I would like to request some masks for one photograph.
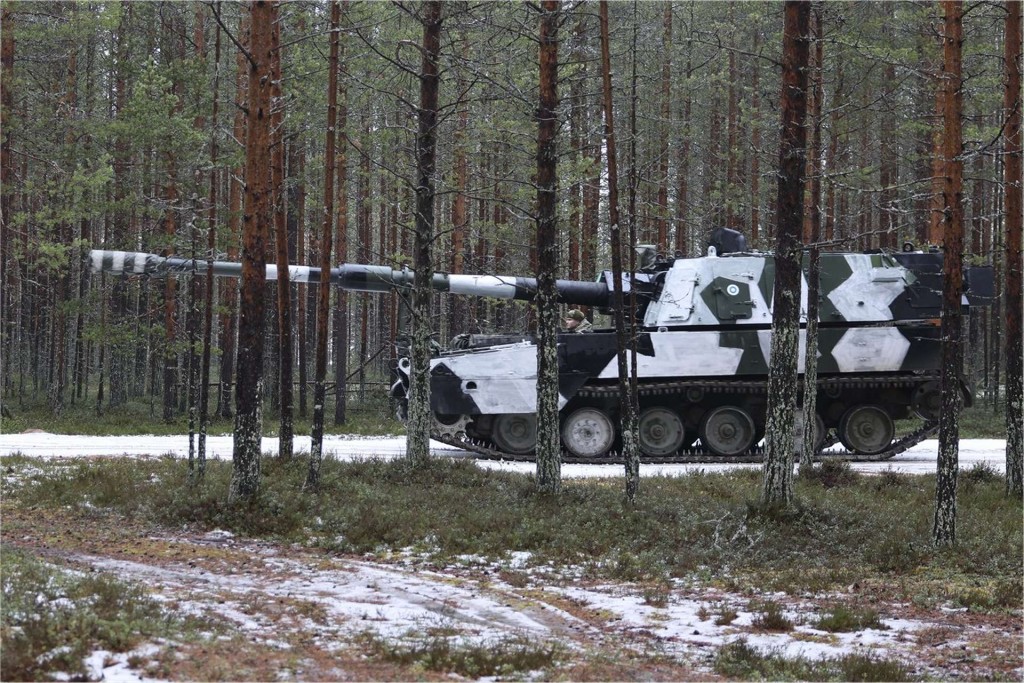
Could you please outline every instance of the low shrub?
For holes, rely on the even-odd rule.
[[[365,632],[354,638],[354,644],[365,653],[388,662],[405,666],[418,666],[429,672],[443,673],[476,679],[495,676],[505,677],[550,669],[555,665],[562,649],[555,643],[538,643],[526,637],[516,637],[481,643],[461,643],[442,630],[424,635],[415,635],[411,638],[385,639],[372,632]]]
[[[721,675],[731,679],[746,680],[800,680],[823,681],[909,681],[914,680],[910,672],[898,660],[874,657],[869,655],[850,654],[839,657],[814,660],[803,657],[786,657],[778,650],[772,649],[762,652],[742,639],[728,644],[719,649],[714,662],[714,670]]]
[[[855,608],[837,604],[815,622],[815,628],[832,632],[850,632],[868,629],[888,629],[880,620],[877,611],[869,608]]]
[[[3,546],[0,573],[2,596],[0,603],[0,634],[3,645],[0,655],[0,680],[50,680],[64,676],[72,680],[89,680],[82,660],[96,648],[124,653],[149,638],[164,637],[178,633],[187,628],[186,623],[171,617],[137,585],[120,581],[107,574],[82,574],[61,569],[14,548]]]

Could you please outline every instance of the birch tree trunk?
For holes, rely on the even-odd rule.
[[[538,260],[536,304],[538,327],[537,368],[537,421],[536,472],[538,490],[553,494],[560,492],[560,440],[558,394],[558,358],[557,353],[558,313],[555,283],[558,258],[556,143],[557,122],[558,26],[560,19],[560,3],[556,0],[544,0],[541,5],[539,65],[539,92],[537,162],[537,230],[536,237]]]
[[[938,546],[954,545],[956,537],[958,457],[959,453],[959,415],[962,405],[961,378],[963,363],[961,302],[963,289],[962,138],[962,92],[961,88],[962,4],[959,0],[944,0],[945,18],[944,22],[942,95],[944,128],[942,150],[943,172],[942,213],[944,245],[942,316],[941,324],[942,350],[941,409],[935,507],[932,536],[933,543]]]
[[[796,403],[801,269],[801,252],[800,235],[803,221],[806,150],[807,75],[809,58],[809,27],[810,3],[787,0],[784,11],[782,94],[781,99],[782,125],[780,142],[772,332],[770,347],[770,363],[765,447],[766,451],[763,472],[762,503],[768,506],[788,506],[792,500],[793,421]]]

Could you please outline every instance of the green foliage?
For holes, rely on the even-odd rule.
[[[83,574],[62,569],[5,544],[0,571],[3,598],[0,602],[0,634],[4,643],[0,655],[0,676],[5,680],[54,680],[58,674],[72,676],[71,680],[87,680],[88,672],[83,669],[83,658],[97,648],[124,653],[148,638],[165,637],[179,633],[186,624],[167,615],[158,603],[146,596],[145,590],[139,586],[120,581],[105,573]]]
[[[833,632],[851,632],[870,628],[875,629],[884,629],[888,628],[880,621],[877,611],[869,608],[855,608],[837,604],[815,622],[815,628]]]
[[[501,559],[511,550],[531,551],[536,562],[578,566],[589,575],[639,581],[650,587],[645,597],[652,605],[660,602],[665,580],[713,571],[714,580],[734,590],[827,591],[875,577],[885,581],[918,576],[929,582],[926,600],[960,600],[995,610],[1012,607],[1012,584],[1022,580],[1021,505],[1003,494],[1001,481],[984,481],[960,492],[960,544],[939,554],[930,544],[934,478],[904,476],[909,485],[879,487],[874,477],[862,477],[846,486],[827,489],[814,482],[796,481],[796,492],[802,506],[787,514],[767,513],[747,503],[758,494],[757,470],[645,479],[644,493],[633,507],[623,504],[619,480],[570,480],[558,496],[538,495],[532,477],[483,469],[470,462],[435,459],[419,465],[400,459],[389,461],[369,458],[361,461],[324,461],[320,491],[314,495],[301,491],[308,462],[301,456],[287,462],[265,457],[260,498],[244,505],[227,503],[230,462],[209,461],[205,481],[191,487],[187,482],[186,463],[172,458],[31,465],[42,470],[4,493],[22,505],[86,506],[174,527],[186,524],[313,544],[344,553],[386,552],[413,547],[443,563],[463,554]],[[16,458],[2,461],[17,471],[30,465]],[[940,568],[948,573],[933,586],[927,576]],[[899,590],[913,595],[915,579]]]
[[[160,404],[147,399],[133,399],[116,406],[104,405],[102,416],[97,416],[95,402],[90,400],[68,404],[59,416],[52,416],[44,395],[31,395],[20,405],[13,401],[6,404],[13,414],[13,418],[2,418],[0,428],[7,433],[38,429],[57,434],[104,435],[120,436],[142,434],[165,435],[180,435],[188,432],[188,414],[178,414],[169,422],[162,419]],[[376,397],[357,406],[349,406],[343,432],[347,435],[381,435],[402,433],[404,427],[394,417],[384,397]],[[131,349],[130,342],[136,338],[136,332],[128,326],[106,327],[107,340]],[[213,410],[213,392],[211,388],[211,410],[208,433],[214,435],[231,434],[234,424],[233,419],[219,417]],[[277,414],[268,408],[264,414],[263,428],[265,436],[275,436],[279,425]],[[311,430],[311,413],[305,418],[299,418],[296,409],[294,434],[309,434]],[[333,412],[333,400],[328,400],[328,416]],[[329,435],[335,430],[329,421],[326,428]]]
[[[361,650],[386,661],[406,666],[415,666],[429,672],[443,673],[476,679],[483,677],[506,677],[550,670],[555,666],[562,649],[556,642],[538,642],[525,636],[505,638],[497,641],[477,644],[459,642],[441,628],[425,634],[416,633],[401,639],[384,639],[371,632],[362,633],[353,640]]]
[[[787,658],[779,651],[772,650],[762,652],[741,639],[720,648],[715,658],[714,667],[716,672],[731,679],[748,680],[773,680],[784,681],[795,680],[832,681],[906,681],[915,680],[909,671],[896,660],[857,654],[850,654],[839,657],[814,660],[802,657]]]
[[[777,632],[786,632],[794,630],[794,624],[784,613],[783,606],[775,601],[769,600],[751,605],[751,610],[756,613],[753,619],[752,623],[755,628],[766,631]]]
[[[836,460],[825,460],[807,469],[802,467],[799,471],[799,478],[807,482],[815,482],[826,489],[841,486],[847,486],[857,482],[859,475],[853,471],[848,462]]]

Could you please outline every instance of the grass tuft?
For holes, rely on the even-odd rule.
[[[750,606],[751,611],[756,612],[751,624],[756,628],[760,630],[775,632],[786,632],[794,630],[794,624],[789,618],[785,616],[782,605],[774,601],[770,600],[758,603],[755,603]]]
[[[849,462],[835,460],[824,460],[811,467],[801,467],[799,471],[799,478],[809,483],[816,483],[826,489],[850,486],[859,481],[861,475],[853,470]]]
[[[420,667],[427,671],[476,678],[496,676],[505,677],[550,669],[554,666],[561,651],[556,643],[537,643],[525,636],[508,638],[479,644],[461,643],[451,637],[443,628],[435,632],[417,636],[410,641],[401,639],[385,639],[372,632],[365,632],[355,637],[355,643],[363,652],[381,660],[408,667]]]
[[[61,569],[14,548],[3,546],[0,573],[2,597],[0,604],[0,634],[3,644],[0,654],[0,680],[50,680],[59,675],[69,676],[71,680],[88,680],[88,674],[83,665],[83,658],[96,649],[125,652],[149,638],[164,637],[178,633],[186,628],[185,623],[167,615],[157,602],[149,598],[141,587],[118,580],[106,573],[82,574]]]
[[[825,681],[913,681],[911,673],[897,660],[854,654],[845,655],[837,658],[828,658],[813,660],[802,657],[786,657],[777,650],[760,651],[742,639],[728,644],[719,649],[714,662],[715,671],[726,678],[741,680],[802,680]]]
[[[889,628],[881,622],[877,611],[869,608],[864,609],[854,608],[842,605],[836,605],[816,621],[814,626],[818,629],[833,632],[850,632],[868,629],[876,629],[883,630]]]
[[[82,510],[96,516],[119,516],[154,525],[228,530],[239,535],[302,543],[345,553],[387,552],[410,548],[432,560],[446,563],[463,554],[501,563],[511,547],[530,554],[533,565],[571,566],[592,577],[636,581],[651,588],[643,598],[656,605],[666,599],[660,587],[676,578],[704,574],[711,567],[728,568],[715,574],[724,584],[790,593],[828,591],[860,580],[923,576],[932,566],[951,568],[944,585],[963,587],[976,580],[1022,581],[1021,502],[1005,496],[1003,483],[984,477],[960,495],[960,543],[939,554],[930,544],[934,499],[934,477],[900,477],[900,490],[879,486],[873,477],[863,477],[833,489],[800,478],[796,483],[796,505],[769,510],[756,503],[761,482],[755,470],[646,478],[635,506],[624,505],[620,480],[567,480],[559,496],[538,495],[533,476],[482,469],[472,462],[435,458],[419,464],[404,460],[324,461],[317,494],[302,491],[309,460],[300,456],[286,462],[265,456],[260,496],[251,501],[227,503],[231,462],[209,461],[204,481],[189,485],[185,462],[169,458],[135,460],[122,458],[75,462],[3,458],[3,497],[19,507]],[[989,598],[966,596],[971,603],[1014,606],[1012,591],[984,584]],[[958,600],[961,590],[936,588],[928,600]]]

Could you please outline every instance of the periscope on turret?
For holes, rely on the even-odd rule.
[[[775,262],[771,254],[748,250],[743,236],[734,230],[715,230],[705,256],[694,258],[656,256],[654,247],[638,247],[639,272],[623,274],[624,289],[635,294],[636,307],[627,318],[636,339],[641,451],[646,459],[718,460],[759,458],[758,443],[764,434]],[[938,323],[941,312],[941,253],[908,251],[896,253],[822,253],[820,282],[816,438],[819,447],[837,441],[843,445],[838,457],[888,458],[930,433],[938,417],[941,346]],[[495,335],[465,334],[431,360],[431,407],[435,416],[434,437],[487,457],[531,458],[536,444],[536,343],[532,334],[515,332]],[[590,335],[560,334],[558,342],[561,431],[564,459],[593,462],[614,461],[619,435],[615,330],[596,328]],[[212,272],[217,277],[240,277],[240,263],[186,259],[136,252],[92,251],[89,262],[95,271],[154,276]],[[532,301],[538,291],[535,277],[434,273],[430,288],[455,295]],[[384,292],[413,286],[413,272],[379,265],[344,264],[329,270],[330,283],[352,291]],[[606,270],[594,281],[557,280],[559,302],[609,312],[614,281]],[[987,304],[991,291],[991,270],[967,269],[967,304]],[[410,370],[409,357],[399,357],[391,390],[402,418],[405,414]],[[287,277],[294,282],[321,283],[321,269],[290,265]],[[897,436],[896,421],[909,418],[920,421],[910,436]],[[805,333],[801,330],[799,364],[805,363]],[[802,289],[802,310],[807,310],[806,266]],[[267,265],[267,280],[279,279],[277,267]],[[965,400],[972,395],[964,382]]]

